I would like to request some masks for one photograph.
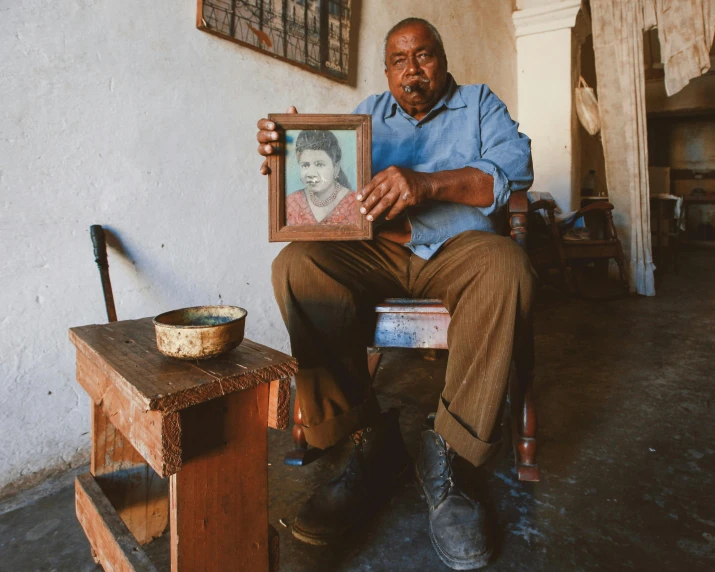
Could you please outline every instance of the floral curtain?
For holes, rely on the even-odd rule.
[[[591,14],[603,142],[609,198],[615,207],[614,218],[629,258],[629,280],[632,291],[649,296],[655,294],[651,248],[647,139],[643,58],[643,31],[657,26],[665,66],[666,86],[669,96],[686,86],[690,79],[706,72],[710,66],[709,54],[715,28],[715,0],[591,0]]]

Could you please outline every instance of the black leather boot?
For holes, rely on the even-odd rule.
[[[342,474],[316,489],[313,494],[300,509],[293,525],[293,535],[300,540],[315,545],[326,545],[336,540],[354,527],[360,524],[387,500],[399,480],[409,470],[410,462],[399,428],[397,409],[392,409],[381,415],[378,422],[362,430],[361,434],[353,435],[355,446],[345,470]]]
[[[486,566],[492,554],[493,549],[488,528],[488,518],[485,509],[479,502],[468,497],[455,482],[453,463],[456,453],[447,450],[446,444],[440,435],[433,430],[427,430],[422,433],[421,448],[416,467],[417,477],[424,491],[429,507],[429,534],[437,554],[446,565],[455,570],[472,570]]]

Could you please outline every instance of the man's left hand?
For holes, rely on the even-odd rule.
[[[360,212],[366,215],[367,220],[372,221],[377,219],[383,212],[387,211],[386,220],[395,219],[406,207],[416,205],[432,198],[433,187],[428,174],[414,171],[409,169],[392,166],[376,174],[373,178],[358,194],[357,200],[363,202]]]

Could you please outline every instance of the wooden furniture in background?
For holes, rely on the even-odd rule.
[[[580,204],[582,208],[594,202],[608,202],[608,196],[580,196]]]
[[[528,209],[534,213],[542,209],[546,211],[549,221],[548,226],[552,241],[551,245],[530,253],[531,262],[537,270],[550,267],[556,267],[560,269],[565,288],[572,291],[579,291],[574,282],[573,269],[600,260],[615,259],[619,269],[620,279],[625,293],[629,289],[625,271],[625,259],[621,243],[618,238],[612,215],[613,205],[605,201],[594,202],[577,211],[567,218],[558,222],[554,219],[556,206],[553,201],[542,200],[531,204]],[[569,239],[567,233],[575,227],[577,222],[584,218],[589,235],[587,239]]]
[[[440,300],[422,299],[388,299],[375,307],[376,325],[372,346],[378,348],[391,347],[410,348],[447,349],[447,331],[450,321],[450,314]],[[539,468],[536,462],[536,415],[533,396],[533,372],[530,366],[525,368],[522,363],[531,363],[522,356],[514,355],[508,394],[514,451],[519,480],[527,481],[539,481]],[[525,249],[527,236],[526,218],[528,210],[526,191],[512,192],[508,209],[510,236]],[[307,464],[319,456],[321,451],[308,448],[302,428],[302,416],[297,398],[294,409],[294,422],[293,435],[296,449],[286,454],[286,463],[299,466]],[[374,379],[380,357],[379,353],[368,354],[368,367]],[[533,345],[533,334],[529,340]]]
[[[233,351],[207,361],[182,361],[166,357],[157,351],[153,322],[149,318],[73,328],[68,333],[77,350],[77,380],[92,399],[92,447],[90,472],[75,479],[77,516],[90,542],[95,558],[107,570],[155,570],[140,546],[163,534],[170,523],[171,570],[277,570],[277,533],[269,531],[267,485],[267,427],[287,428],[289,415],[290,378],[298,368],[293,358],[247,339]]]
[[[658,270],[662,270],[664,266],[664,258],[665,246],[671,254],[671,258],[674,271],[678,273],[678,257],[680,242],[680,225],[682,214],[682,209],[679,218],[676,214],[677,210],[676,205],[680,198],[670,194],[650,194],[651,210],[651,232],[654,261]]]
[[[694,205],[711,205],[715,204],[715,194],[707,194],[701,195],[683,195],[683,215],[686,221],[687,229],[684,242],[690,245],[711,247],[715,247],[715,239],[709,239],[706,237],[699,236],[701,233],[701,229],[697,227],[693,228],[688,217],[688,209]],[[714,230],[711,224],[709,229],[706,222],[703,227],[709,235]]]

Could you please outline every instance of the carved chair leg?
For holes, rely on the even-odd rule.
[[[526,481],[540,481],[540,475],[539,467],[536,461],[536,417],[531,388],[529,387],[524,393],[517,425],[517,433],[515,443],[515,458],[519,480]]]
[[[622,248],[619,243],[618,252],[616,258],[616,262],[618,266],[619,270],[620,277],[624,288],[627,293],[629,290],[629,286],[628,279],[626,274],[626,270],[625,257]]]
[[[516,363],[510,378],[510,412],[513,444],[516,466],[519,480],[526,481],[540,481],[539,465],[536,461],[536,438],[537,422],[533,396],[533,369],[529,363],[527,367],[519,367],[523,364]]]
[[[302,421],[303,421],[300,405],[298,398],[296,396],[294,407],[293,418],[294,424],[292,430],[292,435],[294,443],[297,449],[306,450],[308,449],[308,444],[306,439]]]
[[[292,430],[292,434],[295,448],[287,453],[284,458],[284,464],[292,466],[304,466],[316,460],[322,456],[325,451],[309,446],[305,437],[302,414],[298,397],[296,396],[293,415],[294,424]]]

